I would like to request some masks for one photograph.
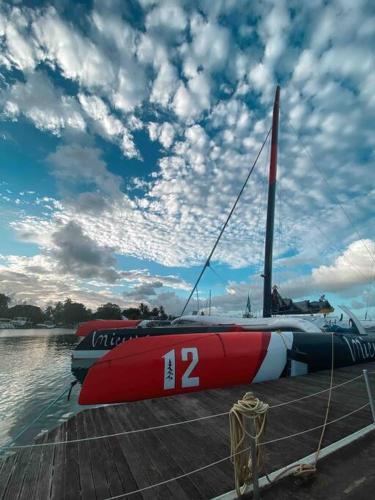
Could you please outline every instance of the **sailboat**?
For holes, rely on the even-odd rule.
[[[375,359],[375,334],[367,334],[358,319],[351,313],[354,329],[328,332],[315,320],[289,315],[272,317],[273,308],[272,273],[272,256],[276,177],[280,87],[276,88],[273,112],[265,252],[263,306],[263,318],[241,318],[214,316],[180,316],[169,326],[153,328],[134,328],[97,330],[86,336],[73,352],[73,362],[83,358],[97,361],[85,373],[79,397],[79,404],[118,403],[172,395],[240,384],[247,384],[276,379],[283,376],[296,376],[331,367],[333,347],[335,367],[347,366]]]

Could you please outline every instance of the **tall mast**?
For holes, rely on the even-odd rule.
[[[267,213],[266,236],[265,245],[264,278],[263,301],[263,317],[271,317],[272,309],[271,291],[272,283],[272,261],[273,247],[274,225],[275,198],[276,188],[277,164],[278,133],[279,115],[280,86],[277,86],[274,101],[272,127],[271,151],[269,175],[269,183],[268,196]]]

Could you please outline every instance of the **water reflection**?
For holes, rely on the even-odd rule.
[[[70,371],[71,365],[70,353],[72,348],[77,342],[77,338],[73,335],[73,331],[64,329],[42,330],[0,330],[0,446],[4,446],[9,440],[14,438],[25,425],[32,421],[35,416],[65,389],[73,379]],[[65,395],[37,422],[22,436],[17,440],[17,444],[29,443],[40,431],[52,428],[80,409],[77,400],[78,387],[76,385],[69,403]]]

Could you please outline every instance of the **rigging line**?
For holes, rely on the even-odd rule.
[[[272,127],[270,127],[260,149],[258,153],[243,185],[225,222],[213,247],[201,271],[191,292],[187,300],[181,313],[181,317],[183,315],[193,295],[195,290],[199,283],[207,267],[209,266],[211,258],[218,244],[225,229],[228,224],[231,217],[246,186],[262,152],[270,134]]]
[[[298,137],[298,134],[296,130],[293,126],[287,116],[287,122],[294,132],[301,143],[302,149],[310,158],[314,167],[318,170],[321,176],[326,183],[330,189],[330,186],[327,178],[323,172],[318,166],[315,161],[310,151],[301,141]],[[344,207],[342,203],[341,203],[336,196],[336,201],[342,210],[344,214],[353,228],[362,244],[369,254],[375,265],[375,258],[370,250],[366,244],[365,245],[364,239],[360,234]]]
[[[210,262],[208,266],[211,271],[217,276],[224,286],[228,285],[227,284],[227,283],[222,276],[219,275],[219,274],[212,265]]]

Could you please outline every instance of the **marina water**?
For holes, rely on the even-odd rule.
[[[79,339],[74,335],[72,330],[55,328],[57,329],[28,329],[0,330],[0,448],[8,443],[48,405],[63,392],[74,378],[70,373],[71,359],[71,350]],[[26,444],[31,443],[34,437],[44,430],[49,430],[79,411],[81,407],[77,403],[78,386],[74,386],[70,401],[67,401],[67,393],[62,397],[36,422],[17,440],[16,444]]]

